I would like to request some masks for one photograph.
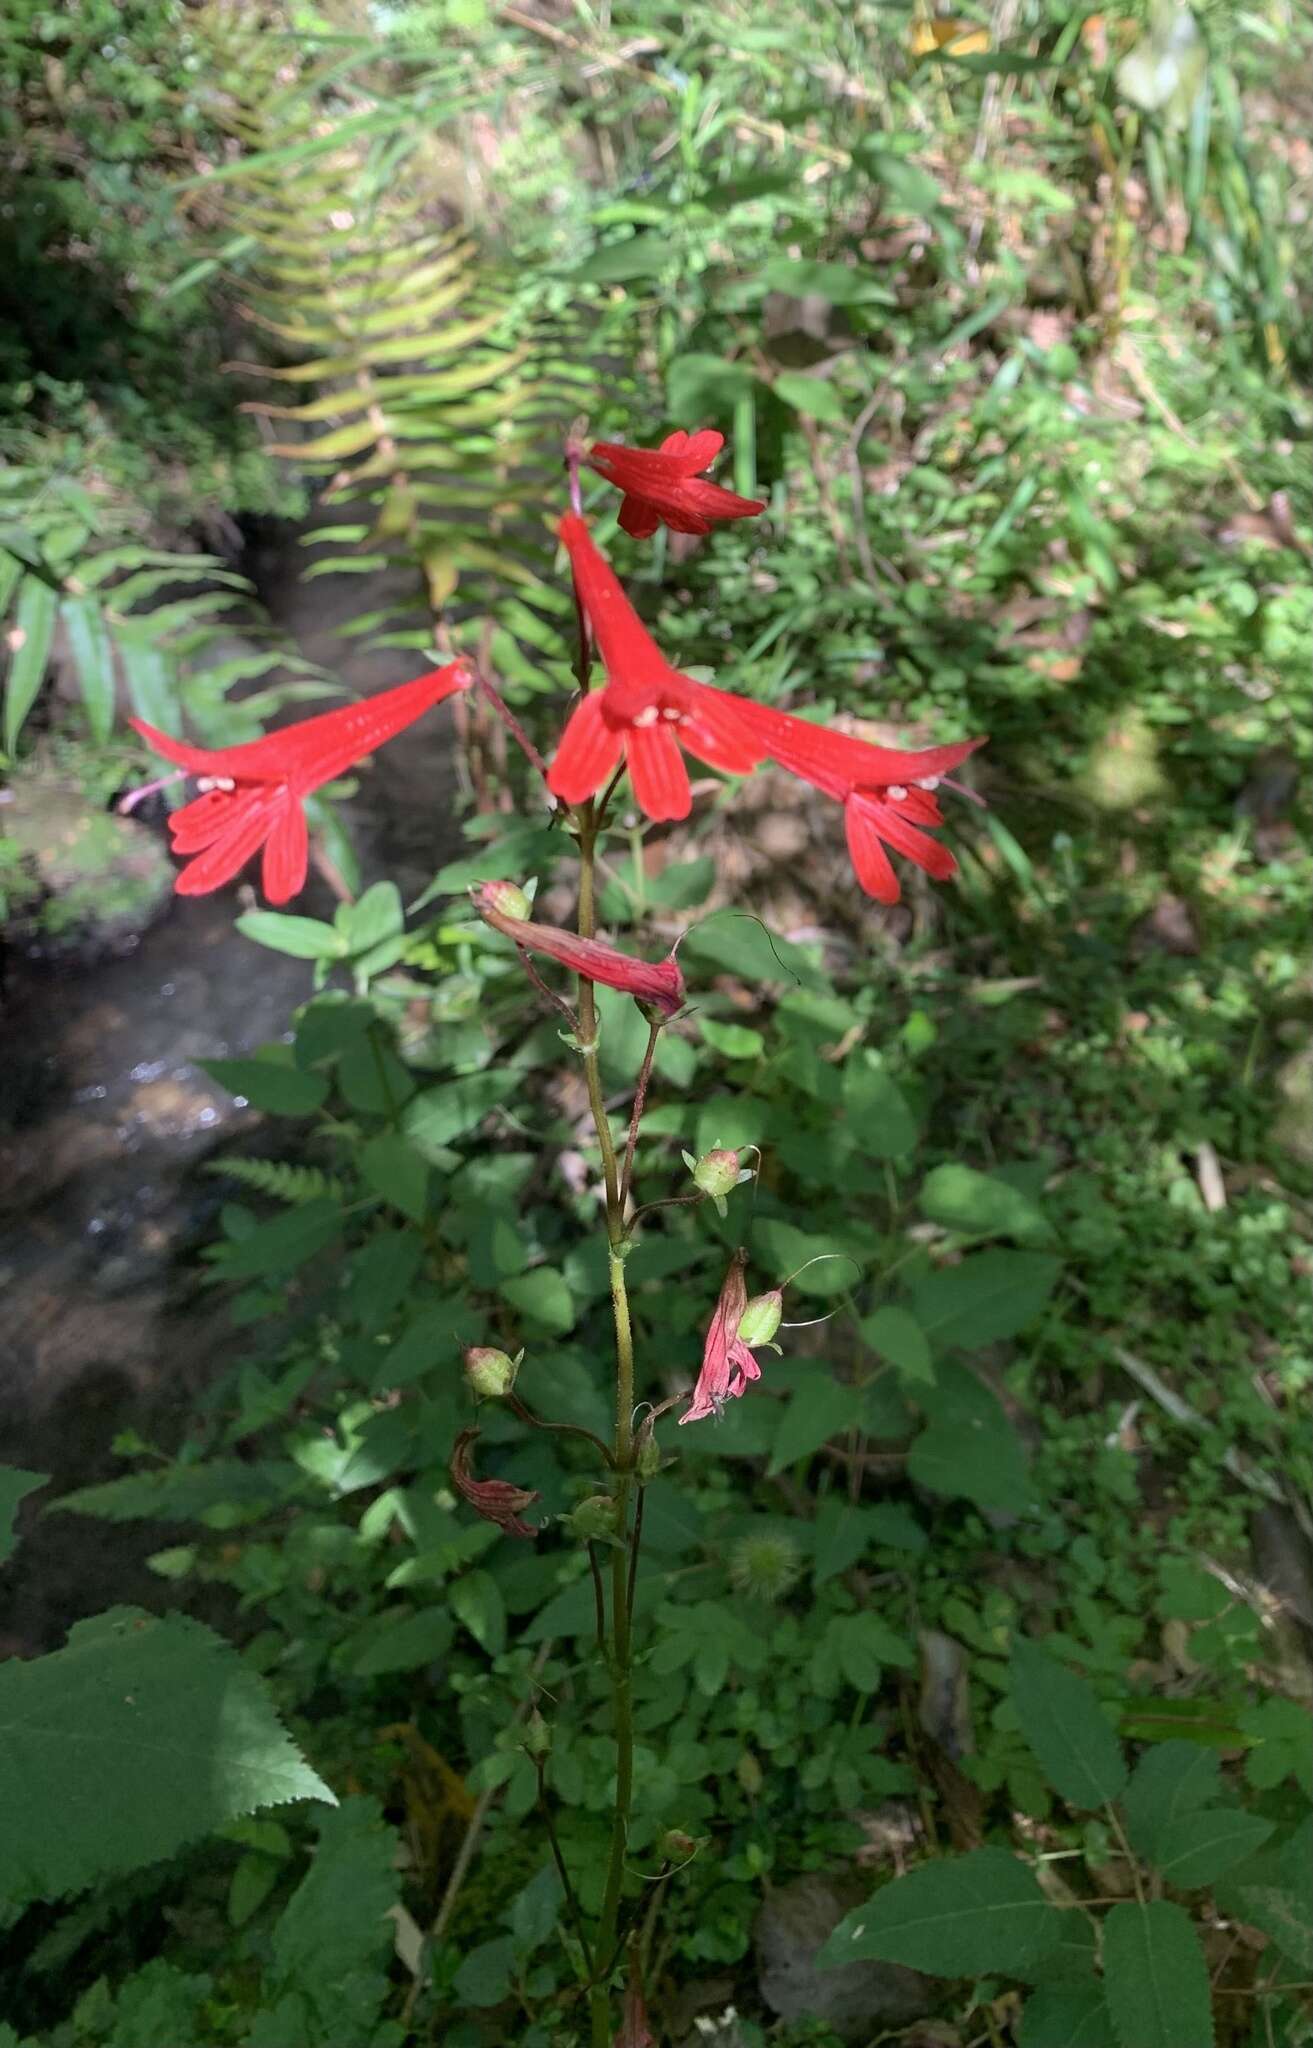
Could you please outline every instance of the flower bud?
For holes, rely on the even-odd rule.
[[[662,1834],[657,1845],[657,1855],[664,1863],[683,1863],[694,1855],[699,1846],[698,1839],[679,1829],[669,1829]]]
[[[565,1519],[566,1525],[575,1537],[583,1541],[605,1541],[614,1542],[617,1538],[618,1524],[617,1503],[611,1495],[597,1494],[581,1500]]]
[[[659,1475],[662,1465],[661,1452],[655,1436],[655,1431],[649,1425],[640,1435],[635,1448],[635,1470],[640,1484],[647,1484]]]
[[[522,1746],[532,1759],[544,1758],[550,1751],[552,1738],[550,1727],[536,1707],[531,1712],[526,1723]]]
[[[722,1199],[738,1185],[740,1172],[738,1152],[725,1148],[714,1148],[690,1165],[694,1184],[705,1194],[714,1199]]]
[[[782,1317],[782,1292],[777,1289],[749,1299],[739,1322],[737,1334],[742,1341],[750,1347],[771,1342],[779,1329]]]
[[[529,919],[531,911],[531,903],[525,891],[516,883],[503,879],[485,882],[480,885],[479,895],[482,903],[502,915],[521,920]]]
[[[467,1384],[477,1400],[504,1398],[513,1390],[522,1353],[513,1359],[500,1349],[475,1345],[464,1352],[464,1370]]]

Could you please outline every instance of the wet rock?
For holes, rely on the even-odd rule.
[[[10,886],[8,940],[30,956],[84,964],[130,950],[171,900],[174,869],[161,837],[146,825],[110,813],[72,783],[40,768],[14,777],[0,813],[0,833],[13,844],[19,876]]]
[[[784,2020],[826,2021],[844,2040],[863,2041],[876,2027],[905,2025],[929,2012],[936,1998],[930,1983],[918,1973],[895,1964],[863,1961],[825,1969],[817,1968],[816,1956],[841,1918],[868,1894],[863,1882],[811,1873],[772,1893],[763,1904],[754,1933],[760,1994],[768,2007]]]

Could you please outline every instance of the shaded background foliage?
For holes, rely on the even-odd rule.
[[[630,1263],[651,1395],[687,1379],[727,1250],[745,1238],[762,1284],[837,1249],[799,1282],[797,1319],[835,1308],[715,1430],[693,1431],[648,1501],[636,1861],[655,1876],[669,1824],[711,1845],[654,1891],[648,1978],[671,2040],[733,2000],[748,2040],[867,2039],[928,2009],[975,2040],[970,1998],[920,1982],[845,2016],[808,1963],[863,1864],[880,1884],[863,1955],[935,1966],[898,1942],[893,1864],[931,1852],[1052,1851],[1076,1898],[1133,1897],[1126,1845],[1197,1923],[1221,2042],[1307,2039],[1299,2000],[1263,1988],[1309,1975],[1299,1898],[1308,1797],[1309,1464],[1296,1419],[1308,1377],[1307,821],[1298,806],[1309,638],[1307,151],[1297,117],[1308,24],[1283,7],[1080,14],[1036,0],[953,22],[919,7],[803,11],[645,4],[575,15],[462,0],[394,7],[17,6],[4,64],[0,588],[12,627],[4,735],[14,798],[52,767],[99,806],[132,775],[104,749],[125,707],[222,743],[337,685],[262,616],[261,551],[292,517],[350,648],[480,648],[546,745],[569,686],[569,624],[544,519],[567,426],[649,441],[663,422],[720,426],[735,488],[770,494],[769,526],[623,556],[630,587],[673,659],[760,698],[868,719],[890,736],[991,732],[979,779],[992,809],[955,816],[962,881],[877,920],[852,891],[833,819],[760,775],[679,830],[613,844],[603,914],[643,950],[682,929],[696,1018],[664,1043],[638,1170],[652,1196],[678,1184],[680,1145],[760,1144],[760,1184],[644,1239]],[[235,1791],[202,1847],[123,1842],[126,1881],[57,1910],[19,1891],[8,1980],[19,2034],[60,2043],[303,2042],[573,2038],[554,1872],[530,1826],[537,1780],[519,1739],[529,1696],[561,1703],[548,1782],[585,1902],[601,1856],[611,1752],[604,1703],[582,1656],[593,1620],[584,1560],[551,1534],[531,1554],[456,1515],[441,1472],[466,1410],[453,1365],[461,1341],[526,1342],[529,1404],[596,1427],[605,1308],[575,1096],[506,949],[459,908],[470,879],[536,873],[540,905],[568,910],[555,842],[489,727],[471,713],[457,750],[468,840],[404,909],[330,801],[315,820],[350,905],[313,894],[295,922],[247,910],[240,928],[330,982],[284,1042],[211,1074],[273,1120],[250,1157],[216,1159],[221,1233],[202,1261],[231,1300],[233,1370],[207,1392],[187,1437],[67,1504],[111,1524],[157,1523],[159,1607],[188,1603],[232,1634],[343,1806],[322,1820],[255,1818]],[[1082,2024],[1138,2048],[1118,2011],[1061,2007],[1037,1977],[1023,1895],[1014,1951],[971,1951],[968,1866],[930,1859],[930,1881],[962,1870],[960,1976],[978,1977],[993,2036],[1036,2048]],[[563,1511],[592,1487],[586,1467],[485,1411],[483,1459]],[[1171,1869],[1152,1792],[1175,1767],[1183,1814],[1226,1807],[1237,1856]],[[1138,1757],[1074,1775],[1036,1721],[1047,1686],[1073,1726],[1117,1726]],[[1198,1950],[1162,1918],[1158,1965],[1108,1920],[1109,1955],[1189,2004]],[[29,920],[58,916],[21,838],[5,838],[3,880]],[[607,1077],[622,1096],[641,1051],[641,1026],[603,998]],[[1082,1695],[1020,1663],[1028,1633],[1086,1679]],[[450,1884],[473,1815],[483,1843],[471,1876]]]

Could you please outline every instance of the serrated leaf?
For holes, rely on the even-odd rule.
[[[964,1234],[982,1236],[1012,1236],[1021,1244],[1043,1244],[1052,1240],[1052,1227],[1036,1204],[1019,1189],[998,1178],[954,1162],[946,1162],[934,1168],[925,1178],[920,1193],[920,1207],[930,1220]]]
[[[343,1642],[340,1657],[342,1668],[353,1676],[362,1678],[420,1669],[446,1653],[454,1637],[453,1621],[446,1607],[437,1605],[416,1611],[404,1608],[385,1609]]]
[[[775,378],[771,387],[780,399],[799,413],[829,423],[844,421],[847,409],[843,395],[832,382],[818,376],[811,376],[796,372],[781,372]]]
[[[912,1307],[922,1326],[937,1345],[970,1348],[1016,1336],[1040,1313],[1052,1293],[1061,1270],[1061,1262],[1052,1255],[1029,1251],[990,1250],[970,1254],[958,1264],[920,1276],[912,1287]]]
[[[484,1116],[513,1092],[521,1077],[511,1069],[487,1069],[419,1092],[407,1106],[402,1121],[407,1136],[426,1155],[447,1146],[453,1138],[461,1136],[481,1122]]]
[[[387,1966],[394,1946],[393,1912],[401,1890],[399,1841],[395,1830],[384,1823],[376,1800],[354,1796],[320,1820],[317,1845],[310,1866],[281,1916],[272,1936],[272,1955],[262,1977],[261,2028],[248,2037],[248,2048],[290,2048],[290,2044],[314,2041],[362,2043],[372,2039],[382,2005],[389,1996]]]
[[[319,1199],[266,1222],[243,1241],[225,1246],[215,1269],[225,1279],[248,1279],[290,1273],[341,1235],[344,1218],[338,1203]]]
[[[1113,1907],[1104,1924],[1104,1993],[1120,2048],[1211,2048],[1214,2039],[1207,1965],[1199,1938],[1187,1912],[1172,1902],[1154,1901],[1146,1903],[1124,1903]]]
[[[1216,1797],[1221,1787],[1220,1767],[1215,1752],[1181,1740],[1168,1740],[1147,1751],[1136,1765],[1122,1801],[1130,1839],[1138,1855],[1153,1861],[1162,1828],[1203,1806]]]
[[[840,1383],[819,1365],[806,1390],[790,1398],[774,1435],[767,1476],[773,1476],[799,1460],[809,1457],[833,1437],[857,1426],[861,1411],[861,1389],[851,1383]]]
[[[429,1162],[403,1137],[390,1133],[381,1133],[365,1142],[359,1153],[360,1170],[368,1185],[412,1221],[423,1223],[426,1214]]]
[[[878,1060],[867,1054],[853,1057],[844,1068],[842,1088],[846,1129],[858,1150],[869,1158],[896,1159],[911,1150],[917,1142],[917,1125],[900,1089]]]
[[[6,1465],[0,1465],[0,1564],[4,1563],[12,1553],[15,1545],[15,1520],[19,1505],[26,1496],[48,1483],[50,1475],[38,1473]]]
[[[758,1058],[764,1050],[764,1039],[758,1031],[740,1024],[719,1022],[708,1017],[699,1017],[699,1026],[702,1036],[708,1045],[728,1059],[749,1060]]]
[[[821,1950],[818,1961],[823,1968],[863,1960],[895,1961],[943,1978],[997,1973],[1024,1974],[1059,1938],[1062,1914],[1046,1900],[1029,1866],[1003,1850],[993,1847],[925,1864],[887,1885],[865,1904],[846,1915]]]
[[[1177,1889],[1190,1889],[1211,1883],[1262,1847],[1272,1833],[1274,1823],[1235,1808],[1205,1808],[1171,1818],[1158,1831],[1153,1863],[1167,1883]]]
[[[573,1328],[577,1318],[572,1293],[561,1272],[554,1267],[538,1267],[502,1281],[501,1295],[523,1314],[553,1334],[562,1337]]]
[[[1043,1984],[1028,1997],[1021,2019],[1017,2048],[1118,2048],[1102,1986],[1092,1976],[1087,1983]]]
[[[500,1655],[506,1644],[507,1625],[505,1603],[498,1583],[488,1571],[479,1570],[464,1575],[450,1587],[448,1598],[452,1613],[490,1656]]]
[[[0,1667],[0,1802],[7,1820],[0,1838],[0,1891],[14,1898],[55,1898],[119,1872],[156,1861],[243,1814],[303,1797],[337,1803],[283,1729],[260,1681],[230,1646],[196,1621],[175,1615],[161,1619],[131,1608],[118,1608],[75,1626],[64,1649],[33,1660],[12,1659]]]
[[[1020,1635],[1014,1640],[1009,1669],[1009,1693],[1024,1736],[1054,1789],[1072,1806],[1093,1810],[1118,1798],[1126,1785],[1128,1772],[1121,1746],[1088,1682],[1059,1663],[1032,1639]]]

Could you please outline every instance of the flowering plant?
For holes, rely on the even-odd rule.
[[[882,747],[692,678],[665,659],[590,532],[583,510],[579,473],[586,464],[625,493],[620,525],[641,540],[662,521],[679,532],[706,533],[715,520],[754,517],[766,508],[709,484],[700,474],[721,447],[718,434],[678,432],[655,451],[567,444],[570,504],[557,529],[571,571],[579,629],[577,695],[548,764],[477,664],[462,658],[373,699],[290,726],[252,745],[209,752],[139,727],[149,745],[198,783],[197,796],[172,817],[175,851],[195,857],[176,883],[183,895],[222,887],[263,847],[265,895],[282,904],[303,886],[309,857],[303,798],[453,695],[477,690],[506,724],[577,850],[577,915],[573,931],[534,917],[528,891],[512,881],[481,881],[471,893],[476,917],[511,943],[537,996],[566,1021],[562,1037],[581,1068],[600,1164],[599,1216],[614,1331],[614,1424],[608,1441],[580,1426],[533,1415],[515,1391],[519,1360],[486,1342],[466,1350],[465,1383],[473,1401],[505,1403],[529,1427],[570,1431],[598,1461],[600,1487],[565,1518],[568,1532],[585,1547],[596,1596],[597,1646],[611,1685],[616,1782],[607,1861],[586,1912],[556,1834],[544,1765],[551,1734],[536,1708],[526,1743],[537,1773],[539,1808],[563,1887],[581,1999],[586,2005],[593,2048],[648,2039],[640,1949],[631,1937],[629,1835],[635,1769],[634,1678],[635,1599],[646,1491],[663,1466],[656,1425],[677,1406],[680,1424],[709,1424],[763,1376],[759,1357],[782,1328],[784,1278],[750,1297],[748,1253],[737,1249],[706,1315],[702,1365],[695,1384],[639,1411],[627,1265],[638,1238],[655,1211],[710,1202],[723,1216],[729,1195],[757,1173],[746,1148],[717,1144],[689,1162],[690,1186],[640,1203],[635,1196],[635,1158],[660,1039],[685,1010],[687,982],[673,950],[659,962],[636,958],[597,936],[597,866],[623,776],[638,810],[654,823],[686,818],[693,804],[685,754],[730,777],[773,763],[842,805],[858,882],[881,903],[897,902],[900,887],[888,849],[939,881],[956,872],[936,795],[980,740],[906,750]],[[469,1509],[509,1535],[533,1542],[539,1490],[475,1470],[476,1426],[459,1432],[450,1468],[451,1487]],[[648,1031],[622,1134],[613,1129],[599,1058],[598,986],[632,997]],[[564,989],[540,975],[538,960],[568,976]],[[594,655],[603,677],[593,688]]]

